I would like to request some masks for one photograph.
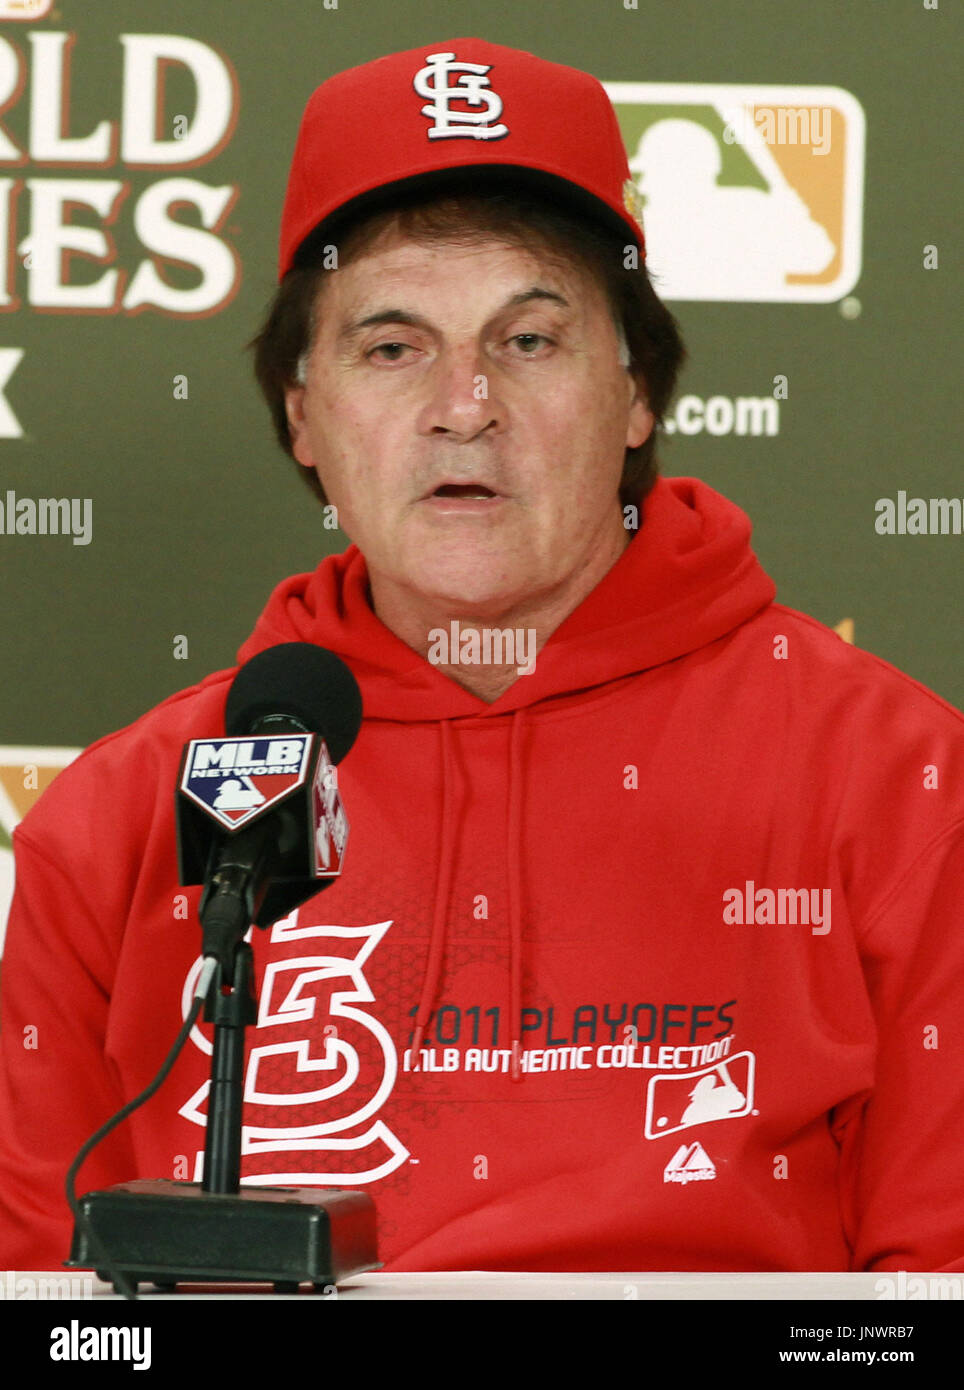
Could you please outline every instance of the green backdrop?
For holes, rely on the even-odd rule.
[[[34,22],[0,18],[0,57],[23,56],[22,91],[0,118],[0,130],[26,152],[23,162],[0,161],[11,301],[0,315],[0,348],[24,353],[1,389],[24,434],[0,438],[0,496],[91,498],[93,527],[88,546],[61,536],[0,535],[2,579],[0,746],[83,746],[216,668],[230,665],[274,584],[344,545],[275,443],[245,348],[273,291],[278,219],[292,148],[304,101],[326,75],[392,51],[472,33],[586,69],[608,83],[721,83],[837,86],[854,95],[867,117],[861,276],[843,303],[674,302],[691,355],[681,389],[702,398],[765,396],[779,373],[789,382],[776,435],[674,434],[661,453],[665,473],[700,477],[744,507],[754,521],[754,548],[778,585],[778,599],[832,626],[851,618],[856,641],[960,706],[964,701],[960,621],[964,536],[876,534],[875,500],[898,494],[962,497],[957,331],[960,315],[955,55],[962,19],[949,0],[929,6],[918,0],[809,0],[807,4],[693,0],[513,5],[398,0],[305,6],[138,0],[103,7],[60,0]],[[197,318],[158,312],[60,312],[29,302],[30,276],[19,248],[31,229],[31,180],[119,180],[127,187],[110,225],[89,206],[67,211],[72,223],[111,233],[112,261],[67,257],[66,282],[89,285],[113,266],[131,277],[147,255],[135,225],[136,201],[160,180],[175,176],[237,191],[218,236],[238,258],[237,283],[228,303]],[[123,35],[174,35],[197,40],[221,55],[237,80],[237,118],[221,150],[191,169],[47,164],[31,155],[30,100],[43,47],[30,35],[73,34],[67,133],[79,138],[122,116]],[[167,68],[158,134],[195,107],[194,84],[177,65]],[[198,284],[198,271],[165,261],[160,272],[175,289]],[[174,659],[174,637],[188,637],[188,659]],[[198,213],[190,209],[170,214],[197,227]],[[187,399],[174,395],[178,376],[187,379]],[[936,267],[925,268],[927,246],[936,248]]]

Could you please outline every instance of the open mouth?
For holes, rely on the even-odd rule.
[[[469,483],[467,484],[448,484],[442,485],[431,494],[434,497],[445,497],[466,500],[485,500],[497,496],[492,490],[477,484]]]

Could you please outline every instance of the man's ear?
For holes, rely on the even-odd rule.
[[[295,458],[303,467],[311,468],[315,467],[308,440],[307,423],[304,408],[304,401],[306,390],[305,386],[291,386],[284,389],[285,408],[292,450]]]
[[[629,415],[627,425],[626,448],[638,448],[648,439],[655,425],[655,419],[649,407],[648,395],[644,380],[629,373],[629,380],[631,384]]]

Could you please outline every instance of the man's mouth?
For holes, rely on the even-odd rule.
[[[474,499],[483,500],[494,497],[498,494],[483,485],[474,483],[458,484],[450,483],[441,485],[430,495],[434,497],[445,497],[466,500]]]

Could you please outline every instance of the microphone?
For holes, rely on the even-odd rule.
[[[341,871],[348,826],[338,793],[335,767],[352,747],[362,724],[362,702],[358,685],[348,667],[334,653],[310,643],[289,642],[264,650],[243,666],[233,681],[225,706],[225,738],[192,739],[182,755],[176,802],[178,856],[181,885],[204,884],[199,910],[203,933],[202,954],[215,957],[227,973],[238,943],[252,924],[265,928],[328,885]]]
[[[232,683],[225,706],[225,732],[229,736],[271,732],[285,733],[296,730],[323,736],[332,762],[338,765],[353,745],[361,726],[363,710],[359,686],[346,664],[331,651],[309,643],[290,642],[272,646],[252,658],[240,669]]]
[[[346,665],[330,651],[305,643],[285,643],[262,652],[240,670],[229,692],[225,713],[226,736],[192,740],[183,752],[176,796],[177,838],[181,884],[204,883],[200,907],[204,962],[194,1004],[156,1080],[91,1138],[76,1157],[66,1180],[76,1223],[68,1267],[108,1270],[116,1290],[135,1298],[138,1279],[171,1289],[179,1282],[272,1282],[276,1291],[293,1291],[306,1279],[317,1289],[378,1265],[374,1202],[368,1192],[240,1185],[246,1027],[257,1020],[252,948],[242,940],[250,925],[268,926],[323,887],[340,872],[348,829],[337,791],[334,766],[347,754],[359,732],[362,716],[361,692]],[[153,1094],[169,1072],[199,1014],[203,999],[205,1019],[214,1029],[202,1182],[136,1180],[86,1194],[78,1203],[72,1192],[75,1176],[94,1143]]]

